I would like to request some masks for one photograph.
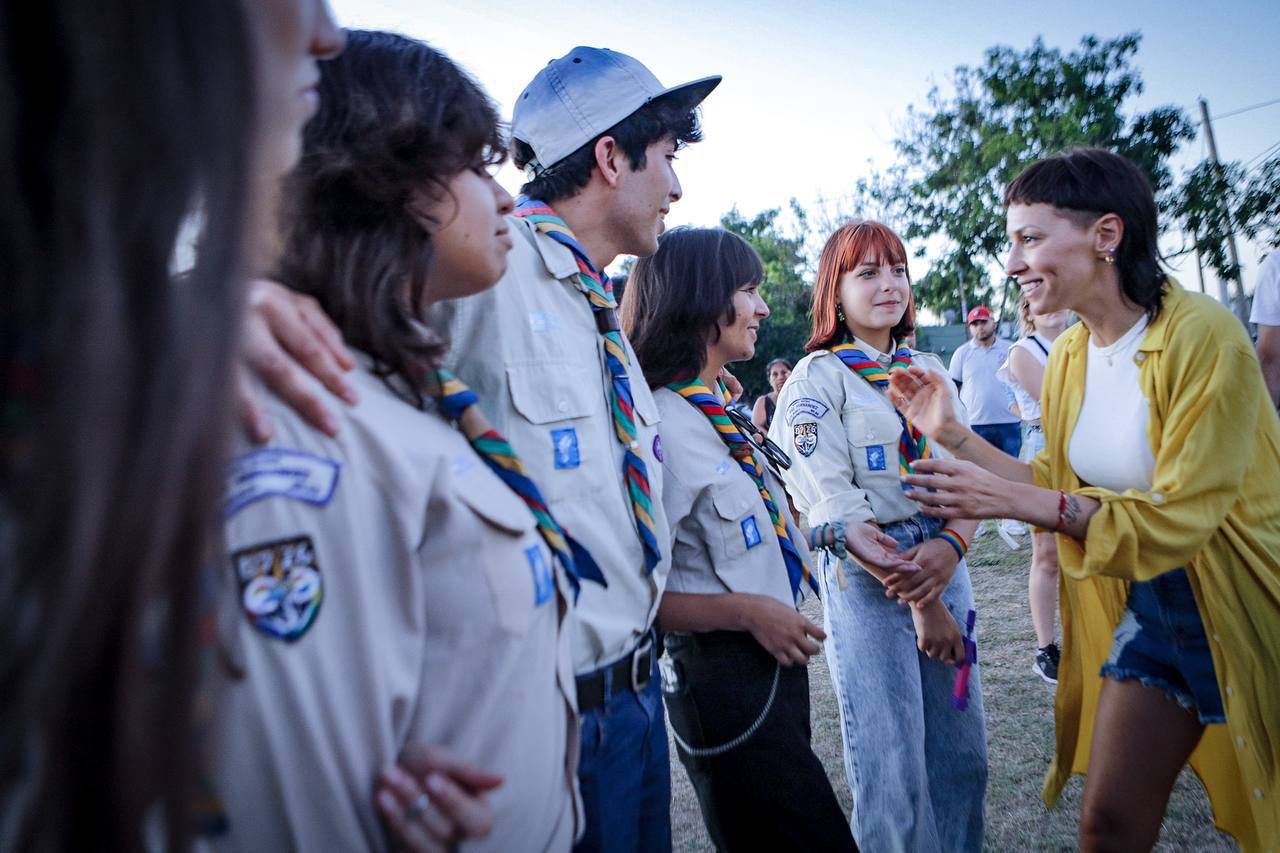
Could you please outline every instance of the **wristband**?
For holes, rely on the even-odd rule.
[[[963,560],[967,552],[968,546],[964,539],[955,531],[950,528],[944,528],[934,537],[947,542],[957,553],[958,560]]]
[[[811,550],[815,551],[820,549],[827,550],[839,559],[847,558],[846,536],[847,528],[844,520],[836,520],[810,529],[810,542]],[[829,531],[833,534],[832,541],[828,544],[827,535]]]
[[[1057,520],[1057,524],[1053,530],[1060,533],[1066,522],[1066,515],[1068,507],[1068,499],[1066,491],[1059,491],[1059,496]]]

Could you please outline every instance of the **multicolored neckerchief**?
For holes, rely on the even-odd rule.
[[[506,439],[492,427],[479,408],[477,394],[446,370],[441,369],[436,372],[441,391],[438,401],[444,414],[457,422],[471,445],[486,463],[525,503],[534,515],[539,532],[566,572],[576,597],[580,590],[580,579],[591,580],[608,587],[603,574],[589,553],[558,524],[536,484],[529,476],[527,469]]]
[[[610,406],[617,439],[624,446],[623,473],[644,554],[646,571],[651,572],[661,560],[661,552],[656,533],[646,464],[640,454],[629,372],[630,360],[616,316],[617,305],[610,280],[595,268],[569,227],[546,202],[521,198],[513,215],[528,220],[542,233],[568,248],[573,253],[579,270],[575,283],[587,298],[604,342],[606,361],[611,381]]]
[[[888,369],[853,344],[842,343],[829,348],[848,368],[882,391],[889,386],[889,372],[897,368],[908,368],[912,363],[911,349],[904,344],[897,345]],[[911,463],[919,459],[926,459],[932,457],[932,449],[923,433],[916,429],[895,409],[902,424],[898,445],[899,474],[911,474]],[[904,491],[910,488],[903,484]]]
[[[763,471],[755,457],[751,445],[729,418],[724,407],[729,398],[727,390],[721,383],[717,383],[718,395],[714,395],[700,379],[696,377],[688,381],[669,383],[666,387],[684,398],[705,415],[740,467],[751,479],[758,491],[767,511],[777,537],[787,571],[794,600],[798,605],[802,586],[806,581],[814,592],[818,592],[817,582],[792,541],[778,507],[765,484]]]

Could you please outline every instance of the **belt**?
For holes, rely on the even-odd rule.
[[[622,658],[595,671],[575,678],[579,714],[602,708],[610,696],[626,688],[638,694],[646,687],[651,678],[657,653],[654,633],[651,629],[641,640],[636,648]]]

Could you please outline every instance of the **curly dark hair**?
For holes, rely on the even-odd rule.
[[[719,339],[718,321],[735,322],[734,292],[748,284],[762,283],[765,271],[759,255],[747,241],[726,229],[679,227],[662,234],[655,255],[637,260],[630,274],[621,310],[621,322],[634,348],[648,383],[652,388],[697,375],[706,367],[707,345]]]
[[[1166,291],[1167,276],[1162,268],[1158,242],[1157,208],[1150,181],[1136,165],[1124,157],[1102,148],[1072,148],[1062,154],[1038,161],[1025,169],[1006,187],[1003,204],[1050,204],[1084,228],[1107,213],[1116,213],[1124,223],[1124,233],[1116,251],[1116,265],[1125,297],[1143,309],[1152,321],[1159,314]]]
[[[603,137],[613,137],[621,149],[633,171],[642,171],[646,166],[646,149],[651,145],[669,137],[674,140],[677,150],[703,140],[696,105],[689,100],[696,96],[686,92],[674,92],[653,100],[550,167],[539,176],[523,185],[520,191],[523,196],[553,204],[559,200],[572,197],[587,184],[596,165],[595,145]],[[535,158],[532,147],[517,138],[512,144],[513,162],[522,169]]]
[[[350,344],[370,354],[382,379],[402,378],[410,391],[388,381],[393,391],[420,409],[435,383],[434,371],[446,349],[442,336],[424,330],[420,322],[424,288],[432,254],[431,238],[420,223],[422,213],[411,210],[413,193],[423,190],[443,198],[450,178],[465,169],[486,169],[505,160],[505,141],[494,104],[475,81],[439,51],[419,41],[390,32],[350,30],[343,54],[321,64],[320,109],[304,130],[302,159],[287,180],[283,228],[284,248],[278,275],[288,287],[314,295]]]

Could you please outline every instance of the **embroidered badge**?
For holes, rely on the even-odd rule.
[[[580,464],[580,457],[577,433],[574,428],[551,429],[551,436],[554,453],[554,468],[559,469],[577,468]]]
[[[275,448],[266,448],[239,456],[231,462],[224,505],[224,517],[229,518],[254,502],[273,496],[281,496],[320,506],[327,504],[333,498],[339,475],[340,465],[337,461],[300,451]]]
[[[763,540],[756,522],[754,516],[750,516],[741,522],[741,526],[746,546],[749,549],[759,544]]]
[[[657,461],[661,463],[664,462],[664,458],[660,436],[655,434],[654,440],[652,446],[653,454]]]
[[[558,320],[554,315],[539,311],[534,311],[529,313],[529,323],[531,331],[537,334],[552,334],[560,331],[560,324]]]
[[[807,457],[812,455],[816,449],[818,441],[817,423],[794,424],[793,430],[795,447],[801,455]]]
[[[866,456],[868,469],[874,471],[881,471],[886,470],[886,460],[884,448],[881,446],[868,446],[866,449]]]
[[[231,554],[231,563],[240,586],[242,606],[252,625],[265,635],[293,643],[304,635],[315,621],[323,599],[323,583],[312,540],[305,535],[293,538],[260,544]]]
[[[793,423],[800,415],[807,415],[817,418],[823,417],[829,410],[829,406],[820,400],[810,397],[801,397],[791,402],[788,406],[786,412],[786,419],[788,423]]]
[[[529,563],[534,582],[535,606],[539,606],[549,600],[554,590],[554,582],[551,567],[540,546],[535,545],[525,549],[525,554]]]
[[[730,461],[732,460],[724,459],[717,465],[716,472],[719,477],[724,477],[737,467]]]

